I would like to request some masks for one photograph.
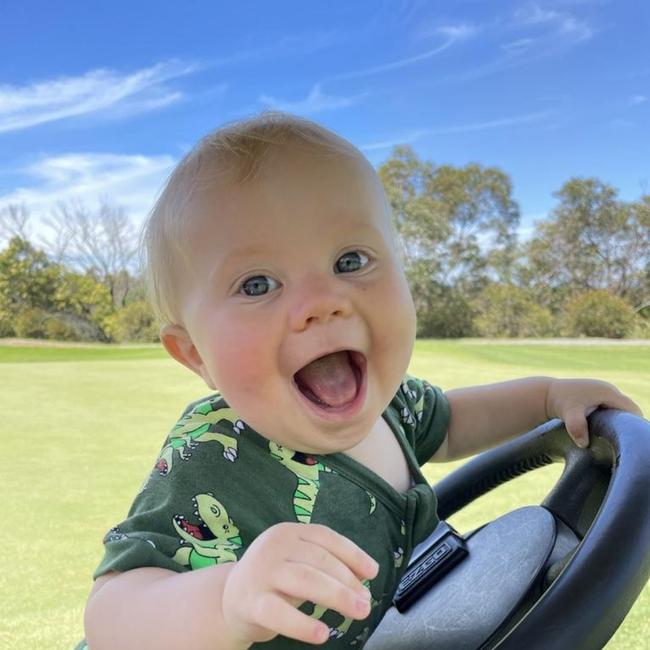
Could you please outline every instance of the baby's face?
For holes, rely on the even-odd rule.
[[[389,219],[377,178],[361,162],[341,156],[321,156],[293,153],[276,154],[265,166],[260,178],[246,184],[215,187],[214,207],[207,198],[192,237],[191,268],[186,271],[187,290],[183,305],[184,328],[196,351],[192,366],[212,388],[217,388],[239,416],[260,434],[294,450],[323,454],[346,450],[358,444],[371,430],[397,390],[410,361],[415,335],[415,310],[392,243]],[[299,374],[311,361],[338,351],[353,351],[351,355],[339,353]]]

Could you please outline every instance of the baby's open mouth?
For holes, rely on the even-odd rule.
[[[298,389],[307,399],[321,408],[330,409],[341,409],[353,402],[358,395],[362,382],[365,365],[365,358],[363,354],[350,350],[343,350],[317,358],[294,374],[293,379]]]

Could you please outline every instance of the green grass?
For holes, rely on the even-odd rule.
[[[101,556],[101,539],[107,528],[120,521],[156,457],[165,433],[188,402],[209,392],[199,379],[171,360],[157,346],[98,346],[67,348],[0,346],[0,405],[3,415],[1,434],[3,457],[0,492],[3,514],[2,554],[0,561],[0,589],[3,605],[0,621],[0,648],[69,649],[82,635],[82,616],[93,570]],[[650,414],[650,346],[621,346],[511,345],[500,343],[418,341],[410,371],[446,388],[530,375],[593,376],[614,382]],[[450,520],[464,531],[517,507],[540,502],[556,480],[561,468],[554,466],[533,472],[491,492]],[[650,590],[648,586],[608,646],[608,650],[638,650],[650,635]],[[426,466],[426,474],[433,482],[463,463]]]
[[[0,346],[0,363],[40,363],[70,361],[78,362],[91,361],[117,361],[159,359],[165,358],[166,353],[159,345],[127,346],[89,346],[52,348],[39,346],[30,347],[26,346]]]

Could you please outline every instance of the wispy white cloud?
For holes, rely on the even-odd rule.
[[[316,83],[312,88],[308,96],[302,100],[294,101],[279,99],[275,97],[263,94],[259,98],[259,102],[268,108],[302,114],[312,114],[329,110],[334,110],[351,106],[362,100],[367,94],[359,94],[347,97],[341,96],[327,95],[322,92],[322,84]]]
[[[326,81],[332,81],[347,80],[386,72],[410,66],[432,58],[441,53],[460,41],[468,39],[476,33],[476,29],[470,25],[466,24],[456,24],[436,27],[434,31],[436,35],[441,36],[444,40],[432,48],[418,53],[412,56],[401,58],[378,65],[335,75],[327,78]]]
[[[531,38],[521,38],[514,41],[502,44],[501,47],[502,50],[509,54],[520,54],[530,49],[535,42],[535,39]]]
[[[158,109],[180,100],[183,96],[181,92],[167,87],[166,82],[197,70],[198,66],[194,64],[183,64],[174,60],[130,73],[123,74],[107,69],[96,69],[75,77],[65,77],[35,82],[24,86],[0,85],[0,133],[22,129],[62,119],[101,112],[119,110],[130,114]]]
[[[515,10],[514,18],[519,24],[526,25],[535,25],[555,22],[562,15],[558,12],[540,7],[538,3],[534,2],[529,2]]]
[[[589,39],[595,34],[596,30],[586,22],[567,12],[543,8],[536,2],[528,2],[517,10],[514,15],[514,21],[515,25],[526,27],[544,27],[552,29],[557,35],[565,37],[573,41],[580,41]]]
[[[437,76],[437,83],[452,83],[465,82],[490,76],[506,70],[523,66],[559,54],[592,38],[599,32],[598,28],[568,11],[544,8],[538,2],[528,1],[507,16],[496,16],[490,21],[479,24],[464,24],[437,28],[439,34],[447,33],[457,41],[481,35],[478,44],[488,48],[496,46],[497,50],[492,56],[489,49],[484,51],[478,64],[464,69]],[[428,27],[422,27],[420,32],[428,35],[432,33]]]
[[[496,26],[501,38],[507,38],[500,44],[500,54],[476,66],[448,76],[444,80],[455,82],[465,82],[486,77],[506,70],[523,66],[556,55],[590,39],[598,32],[594,27],[565,12],[543,9],[536,3],[532,2],[525,5],[517,11],[512,19]],[[513,32],[516,36],[513,41]]]
[[[125,207],[136,222],[140,222],[149,211],[166,177],[176,161],[170,156],[119,155],[100,153],[68,153],[43,158],[20,170],[22,179],[12,191],[0,196],[0,208],[10,203],[25,204],[29,211],[40,222],[60,200],[78,199],[90,205],[96,203],[99,198],[106,197]]]
[[[466,23],[459,23],[457,24],[442,25],[435,28],[435,32],[440,35],[455,42],[468,39],[476,35],[481,30],[477,25]]]
[[[638,94],[633,96],[632,96],[629,101],[629,105],[632,106],[636,106],[647,102],[648,101],[648,97],[644,95]]]
[[[476,132],[495,129],[499,129],[542,122],[553,115],[553,111],[540,111],[517,116],[500,118],[487,121],[455,125],[419,129],[405,132],[389,139],[367,144],[360,147],[363,151],[370,151],[389,148],[402,144],[409,144],[426,136]]]

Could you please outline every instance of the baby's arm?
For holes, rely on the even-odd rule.
[[[376,562],[351,541],[325,526],[314,524],[281,523],[269,528],[254,541],[239,561],[183,573],[156,568],[140,568],[99,578],[90,595],[85,614],[86,639],[91,650],[124,649],[154,647],[160,650],[190,647],[199,650],[237,650],[249,647],[252,643],[267,641],[279,634],[307,643],[322,643],[328,639],[329,631],[326,625],[297,610],[302,602],[311,601],[355,619],[364,619],[370,612],[369,593],[361,583],[362,578],[374,578],[378,569]]]
[[[586,379],[556,379],[548,377],[530,377],[505,382],[450,390],[446,392],[451,414],[447,436],[443,444],[433,457],[432,461],[460,459],[480,452],[525,432],[552,418],[562,418],[571,437],[582,446],[588,444],[586,417],[599,406],[626,410],[642,416],[638,406],[611,384],[602,381]]]
[[[220,648],[229,649],[248,648],[246,644],[238,644],[229,637],[229,630],[223,618],[221,603],[224,584],[234,565],[230,563],[200,570],[181,573],[155,567],[145,567],[99,577],[95,582],[87,603],[84,617],[86,640],[91,650],[143,648],[177,648],[186,647],[211,649]]]

